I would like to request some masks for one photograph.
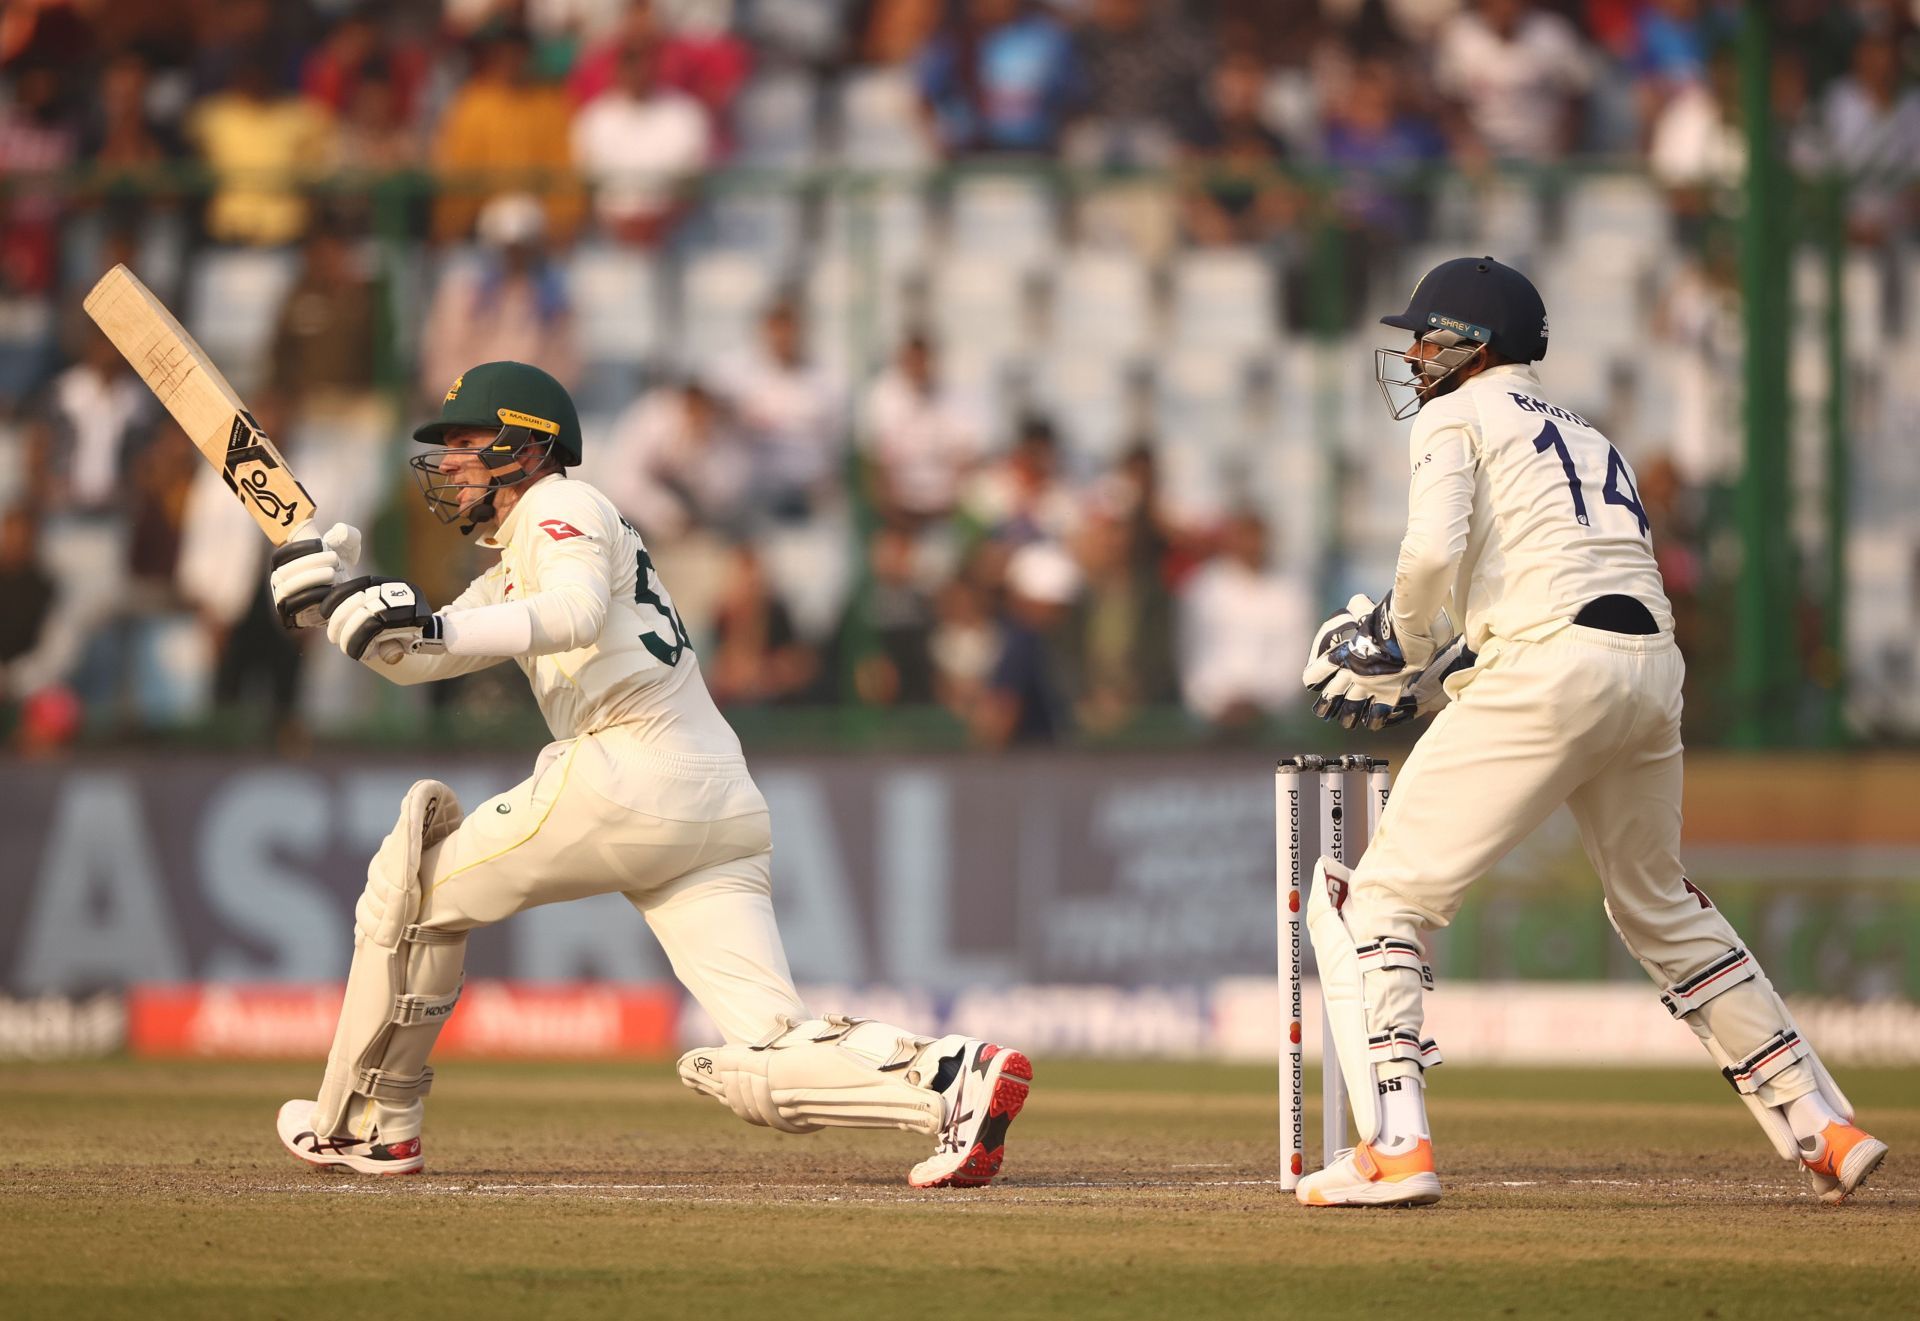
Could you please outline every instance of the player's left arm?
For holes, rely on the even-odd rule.
[[[445,614],[441,619],[447,652],[454,655],[533,656],[564,652],[591,645],[598,640],[610,614],[612,583],[611,552],[620,539],[621,529],[585,491],[561,482],[557,492],[541,491],[539,505],[525,510],[526,563],[531,574],[523,598]]]
[[[358,579],[336,588],[325,604],[328,640],[358,661],[366,652],[500,659],[529,657],[572,650],[595,643],[605,626],[611,603],[611,579],[607,549],[615,528],[592,500],[543,500],[539,509],[527,508],[526,593],[521,599],[469,605],[460,600],[436,613],[413,584],[389,579]],[[568,516],[556,517],[555,505]]]

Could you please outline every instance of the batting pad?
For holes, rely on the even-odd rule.
[[[822,1019],[784,1020],[774,1032],[754,1044],[721,1046],[690,1051],[679,1060],[678,1072],[684,1084],[723,1103],[746,1122],[792,1133],[814,1132],[824,1127],[900,1129],[936,1136],[944,1119],[944,1099],[934,1087],[943,1059],[959,1053],[969,1039],[953,1035],[935,1041],[881,1022],[830,1015]]]
[[[423,852],[446,838],[459,825],[463,814],[452,790],[438,781],[417,781],[405,796],[398,821],[369,864],[367,885],[356,906],[355,950],[339,1020],[313,1118],[314,1132],[325,1135],[340,1132],[353,1095],[410,1108],[416,1115],[433,1077],[425,1059],[460,995],[466,933],[431,931],[414,925],[422,903],[420,869]],[[403,1139],[414,1134],[395,1131],[382,1136]]]

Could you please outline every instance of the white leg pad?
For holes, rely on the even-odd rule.
[[[1348,868],[1323,856],[1316,861],[1307,904],[1307,927],[1318,965],[1322,995],[1332,1039],[1327,1042],[1322,1068],[1337,1064],[1345,1079],[1359,1141],[1371,1143],[1380,1129],[1379,1099],[1374,1077],[1367,1004],[1356,945],[1339,909],[1352,873]]]
[[[1810,1045],[1801,1037],[1787,1007],[1748,950],[1731,946],[1726,952],[1661,991],[1661,1003],[1694,1031],[1729,1084],[1733,1086],[1783,1159],[1798,1161],[1799,1146],[1781,1108],[1764,1103],[1757,1093],[1762,1086],[1796,1062],[1806,1060],[1823,1097],[1834,1110],[1850,1121],[1854,1110]],[[1774,1003],[1781,1027],[1775,1034],[1741,1059],[1736,1059],[1715,1036],[1701,1010],[1721,994],[1750,981]],[[1607,904],[1607,914],[1623,944],[1658,985],[1666,981],[1662,968],[1641,954],[1627,938]]]
[[[936,1136],[944,1119],[945,1102],[932,1087],[942,1060],[960,1050],[966,1038],[954,1037],[932,1040],[881,1022],[830,1015],[800,1022],[788,1020],[758,1043],[697,1049],[680,1058],[679,1074],[686,1085],[723,1103],[744,1121],[793,1133],[813,1132],[825,1127],[905,1130]]]
[[[367,885],[356,905],[355,951],[339,1021],[312,1121],[316,1134],[339,1133],[354,1095],[398,1105],[414,1105],[430,1090],[433,1074],[425,1062],[440,1029],[460,997],[466,933],[426,929],[415,924],[422,902],[420,867],[423,853],[456,829],[463,816],[454,792],[439,781],[421,780],[407,791],[397,823],[369,863]]]

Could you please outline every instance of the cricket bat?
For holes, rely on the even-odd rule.
[[[228,381],[169,310],[125,265],[116,265],[101,278],[84,300],[84,309],[141,377],[207,461],[220,471],[228,487],[249,511],[266,536],[278,547],[308,531],[316,513],[313,501]]]
[[[124,264],[116,265],[100,279],[83,301],[83,308],[136,371],[204,457],[213,466],[274,546],[316,535],[314,502],[229,382],[169,310]],[[401,654],[397,644],[382,644],[381,656],[390,662]]]

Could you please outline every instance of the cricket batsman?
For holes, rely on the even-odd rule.
[[[466,813],[445,784],[423,779],[404,796],[394,829],[373,857],[355,915],[355,945],[343,1005],[317,1099],[291,1099],[278,1112],[279,1141],[301,1161],[374,1175],[421,1171],[423,1103],[434,1077],[428,1057],[460,994],[467,933],[536,905],[617,891],[645,917],[681,982],[717,1024],[726,1044],[688,1052],[677,1065],[682,1080],[751,1123],[799,1134],[829,1127],[908,1129],[935,1140],[934,1152],[907,1174],[914,1187],[987,1185],[1001,1168],[1007,1130],[1028,1095],[1032,1065],[1020,1052],[958,1034],[933,1039],[878,1021],[809,1013],[794,989],[770,900],[770,816],[732,730],[711,699],[689,640],[641,536],[599,490],[568,475],[583,451],[578,415],[564,387],[537,366],[503,360],[473,367],[450,385],[440,415],[413,433],[434,450],[410,460],[429,507],[501,557],[452,602],[435,611],[408,582],[372,576],[341,581],[357,559],[359,532],[343,524],[274,554],[272,598],[288,623],[318,602],[329,642],[394,683],[425,683],[512,661],[526,674],[553,736],[525,781]]]
[[[1381,320],[1414,337],[1407,349],[1377,349],[1376,374],[1395,420],[1412,417],[1410,513],[1391,588],[1378,603],[1359,595],[1320,629],[1304,676],[1322,718],[1375,729],[1444,707],[1408,758],[1363,859],[1350,870],[1325,857],[1318,861],[1307,916],[1332,1026],[1332,1046],[1349,1089],[1359,1144],[1298,1184],[1297,1198],[1309,1206],[1427,1204],[1441,1198],[1424,1102],[1424,1072],[1441,1058],[1423,1032],[1423,990],[1432,985],[1418,933],[1450,922],[1469,886],[1563,803],[1570,807],[1617,933],[1659,988],[1662,1004],[1692,1029],[1784,1158],[1801,1164],[1824,1202],[1842,1202],[1877,1168],[1889,1148],[1853,1124],[1851,1107],[1728,920],[1686,876],[1680,858],[1682,660],[1631,467],[1606,438],[1582,417],[1552,402],[1535,369],[1549,343],[1544,302],[1526,276],[1488,257],[1447,260],[1420,280],[1405,311]]]

